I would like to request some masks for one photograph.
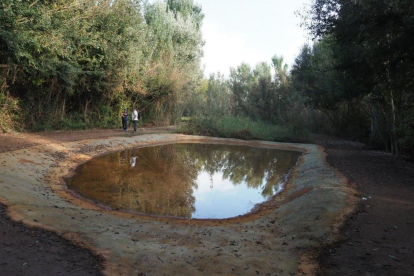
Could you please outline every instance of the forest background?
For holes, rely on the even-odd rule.
[[[151,4],[141,0],[39,0],[25,1],[3,0],[0,5],[0,127],[2,132],[27,130],[31,131],[119,127],[122,108],[137,106],[147,124],[161,125],[178,124],[184,115],[190,121],[180,130],[189,133],[249,139],[302,142],[309,141],[309,133],[334,135],[365,142],[396,154],[414,156],[414,4],[411,0],[363,0],[357,1],[335,0],[312,0],[308,10],[300,14],[303,24],[314,40],[313,44],[303,46],[291,70],[283,61],[283,57],[276,55],[267,62],[262,62],[253,67],[244,63],[231,70],[228,78],[218,72],[205,79],[200,62],[204,43],[201,31],[204,16],[201,7],[191,0],[166,0]]]

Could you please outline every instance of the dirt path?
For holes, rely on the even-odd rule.
[[[86,250],[73,245],[72,243],[53,233],[36,228],[29,228],[21,223],[12,221],[5,216],[5,206],[0,204],[0,275],[39,275],[77,275],[81,276],[85,275],[101,275],[102,263],[99,257]]]
[[[50,143],[57,143],[70,142],[91,139],[99,139],[118,136],[130,136],[142,134],[166,132],[174,130],[174,127],[152,127],[148,128],[144,127],[145,128],[138,128],[137,134],[134,134],[129,131],[127,133],[120,130],[107,129],[103,130],[98,129],[81,131],[52,131],[36,133],[14,133],[6,134],[0,133],[0,153],[4,152],[17,150]]]
[[[25,224],[51,229],[71,240],[83,243],[105,257],[105,274],[110,275],[136,275],[142,272],[152,275],[231,275],[249,275],[253,273],[265,275],[289,275],[302,272],[306,275],[315,268],[316,263],[308,251],[333,238],[334,227],[351,211],[356,200],[355,192],[341,176],[324,162],[323,152],[316,145],[234,140],[162,133],[137,136],[121,132],[113,137],[67,142],[74,133],[62,133],[62,141],[54,133],[32,137],[28,133],[23,139],[38,146],[0,153],[0,182],[2,186],[2,201],[9,205],[7,212],[14,220],[23,220]],[[115,210],[103,209],[92,203],[81,199],[66,189],[60,178],[70,174],[79,164],[108,151],[118,151],[128,147],[175,143],[219,143],[255,146],[270,148],[296,150],[304,153],[284,192],[268,201],[254,213],[224,221],[206,220],[193,221],[167,218],[155,218],[137,214],[130,214]],[[90,132],[79,134],[80,139],[93,138]]]
[[[336,245],[326,249],[321,258],[322,270],[325,275],[414,275],[414,196],[414,164],[406,162],[382,152],[365,150],[362,144],[333,139],[321,136],[316,136],[317,143],[326,147],[329,163],[340,170],[343,174],[358,185],[364,199],[358,213],[352,216],[343,230],[344,240]],[[58,236],[45,231],[26,227],[18,223],[10,221],[5,215],[4,206],[0,206],[0,271],[6,275],[44,275],[48,273],[55,275],[99,275],[101,268],[100,259],[89,252],[71,244]],[[71,132],[47,132],[35,134],[0,134],[0,153],[51,143],[64,142],[132,135],[118,130],[90,130]],[[137,133],[163,132],[169,129],[142,129]]]
[[[365,149],[363,144],[346,141],[319,136],[314,136],[317,143],[324,146],[328,155],[327,161],[333,166],[337,168],[351,181],[357,184],[361,195],[364,199],[357,213],[348,220],[343,230],[343,241],[327,249],[321,257],[321,262],[324,275],[414,275],[414,163],[410,163],[383,152]]]
[[[70,242],[56,234],[36,228],[29,228],[21,223],[11,221],[6,215],[6,210],[5,206],[0,204],[0,275],[64,275],[101,275],[102,265],[102,261],[100,257],[93,254],[89,251],[74,245]],[[28,148],[34,146],[57,142],[66,142],[77,141],[87,139],[96,139],[117,136],[133,135],[117,130],[87,130],[89,131],[58,132],[27,133],[11,134],[0,134],[0,153],[5,152]],[[162,132],[170,130],[172,128],[152,128],[154,129],[141,128],[137,133]]]

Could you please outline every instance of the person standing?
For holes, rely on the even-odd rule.
[[[122,115],[122,126],[124,131],[127,131],[128,114],[128,113],[126,108],[124,108]]]
[[[133,130],[134,134],[136,131],[138,119],[138,112],[135,107],[134,107],[132,115],[132,119],[134,127],[134,132]]]

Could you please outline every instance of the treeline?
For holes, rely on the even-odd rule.
[[[366,0],[358,1],[336,0],[314,0],[309,13],[303,15],[305,26],[318,41],[311,47],[307,46],[303,48],[292,71],[295,88],[302,93],[313,108],[323,111],[330,120],[337,134],[369,140],[374,144],[395,154],[409,154],[414,157],[414,43],[414,2],[410,0]]]
[[[315,39],[313,45],[304,45],[296,59],[292,69],[288,71],[281,58],[275,56],[270,64],[264,63],[258,64],[253,70],[247,63],[230,70],[229,79],[220,74],[214,74],[195,92],[186,110],[187,114],[219,115],[241,116],[287,127],[293,130],[294,134],[299,136],[308,131],[315,133],[328,134],[371,143],[378,148],[385,149],[395,154],[402,154],[414,156],[414,43],[414,2],[410,0],[380,1],[374,0],[350,1],[344,0],[314,0],[308,13],[302,14],[304,25]]]
[[[305,140],[308,132],[330,134],[371,143],[396,154],[407,154],[414,156],[414,39],[414,2],[410,0],[364,0],[358,1],[336,0],[314,0],[307,13],[302,14],[304,25],[315,39],[313,44],[304,46],[290,71],[285,64],[282,57],[274,56],[269,63],[261,63],[252,68],[247,63],[231,69],[228,78],[219,73],[204,79],[200,64],[204,42],[200,33],[204,15],[200,7],[191,0],[164,0],[152,4],[139,0],[39,0],[25,1],[3,0],[0,5],[0,127],[2,131],[24,128],[34,130],[69,128],[101,127],[119,125],[121,108],[137,105],[146,121],[157,123],[175,123],[184,115],[206,119],[205,126],[224,120],[228,125],[213,126],[220,135],[251,138],[272,137],[268,139]],[[261,127],[253,135],[250,131],[234,127],[241,123],[251,126],[256,121]],[[266,126],[276,126],[271,134],[265,131]]]
[[[213,117],[219,120],[225,116],[230,116],[246,118],[257,122],[261,122],[269,125],[277,125],[283,127],[288,128],[291,133],[290,137],[297,137],[288,140],[298,140],[305,141],[307,134],[310,129],[310,123],[307,119],[313,111],[304,105],[303,97],[298,93],[292,89],[292,78],[288,71],[288,66],[283,62],[283,58],[276,55],[272,58],[270,63],[263,62],[258,64],[253,68],[249,65],[244,63],[235,68],[231,68],[228,79],[222,73],[211,74],[208,80],[204,80],[204,82],[198,89],[194,91],[185,111],[185,115],[192,116],[202,116]]]
[[[39,0],[25,1],[3,0],[0,5],[0,127],[2,131],[25,128],[35,130],[100,126],[113,126],[114,121],[119,122],[121,108],[126,107],[130,109],[136,104],[147,120],[159,123],[169,123],[180,118],[185,105],[184,100],[191,89],[197,85],[202,75],[200,68],[203,42],[201,34],[203,15],[200,7],[194,4],[192,0],[168,0],[144,5],[142,0]]]

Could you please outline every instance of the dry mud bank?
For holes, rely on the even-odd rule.
[[[104,273],[108,275],[136,275],[140,273],[152,275],[271,275],[314,274],[317,264],[312,255],[312,249],[333,241],[339,226],[347,215],[353,210],[357,200],[355,191],[339,173],[326,164],[324,153],[315,145],[257,142],[168,134],[154,134],[131,137],[123,137],[63,143],[53,143],[0,154],[0,197],[2,202],[9,206],[8,213],[15,220],[58,232],[73,241],[93,249],[103,255],[106,260]],[[194,142],[238,144],[304,151],[301,161],[295,169],[285,192],[266,203],[256,213],[227,220],[191,220],[148,217],[106,209],[83,199],[68,191],[62,178],[71,174],[78,165],[98,155],[127,148],[177,142]]]

